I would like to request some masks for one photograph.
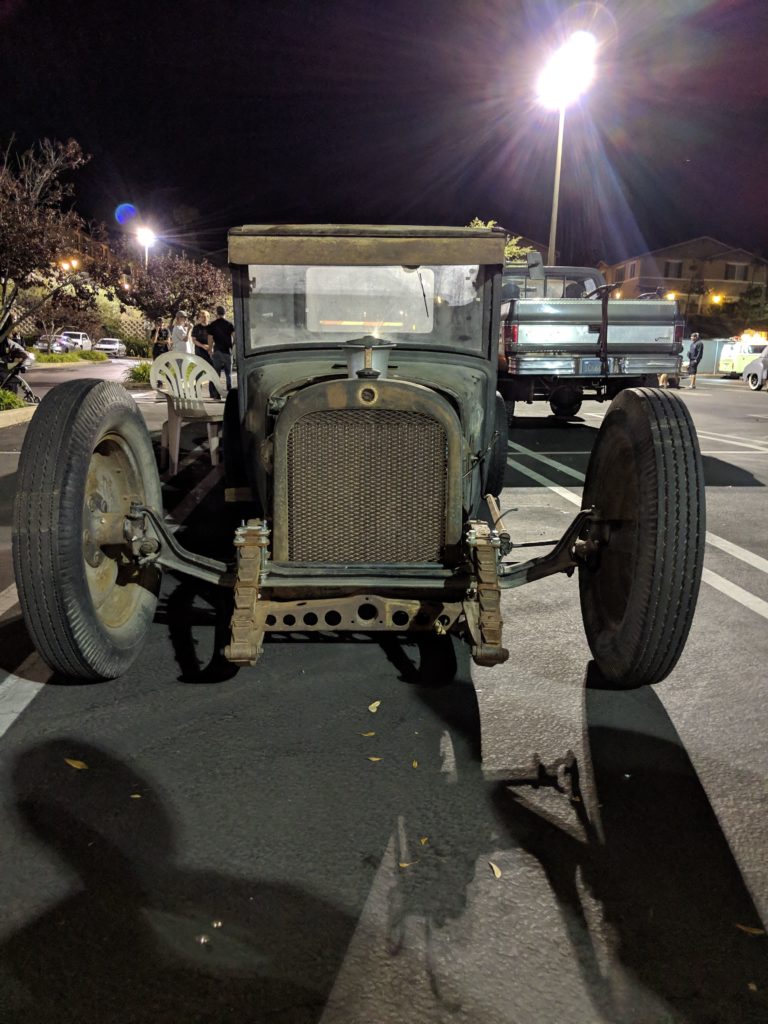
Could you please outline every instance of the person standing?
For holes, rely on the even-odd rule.
[[[178,312],[175,317],[173,326],[171,332],[171,343],[170,348],[175,352],[185,354],[193,354],[193,350],[194,346],[190,336],[190,329],[186,314],[182,312]]]
[[[207,311],[200,311],[197,321],[192,328],[191,335],[194,346],[194,354],[206,361],[209,365],[213,366],[213,360],[211,354],[211,345],[208,334],[208,327],[209,317]],[[209,383],[209,397],[216,400],[220,397],[218,391],[212,383]]]
[[[203,359],[211,365],[213,365],[211,354],[211,347],[208,335],[208,326],[209,318],[207,312],[201,311],[196,322],[192,328],[191,332],[191,336],[194,346],[194,354]]]
[[[163,324],[162,317],[156,318],[151,338],[152,344],[152,356],[153,360],[164,354],[169,350],[170,340],[170,332]]]
[[[208,327],[208,335],[212,338],[213,352],[212,356],[214,369],[219,377],[223,370],[227,390],[231,389],[232,343],[234,328],[233,324],[224,318],[225,310],[223,306],[216,306],[216,312],[217,316]]]
[[[696,379],[698,367],[703,356],[703,344],[698,333],[691,334],[691,343],[689,351],[689,363],[688,370],[691,380],[690,389],[696,389]]]

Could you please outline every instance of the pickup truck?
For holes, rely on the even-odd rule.
[[[510,424],[516,401],[548,400],[554,415],[566,418],[577,415],[584,398],[611,399],[627,387],[657,386],[660,374],[666,374],[672,386],[679,382],[684,322],[678,318],[676,302],[658,298],[627,300],[612,299],[603,275],[595,268],[542,266],[540,254],[530,253],[527,265],[508,265],[503,272],[498,389],[504,399]]]

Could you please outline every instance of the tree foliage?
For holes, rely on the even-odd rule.
[[[511,263],[525,262],[526,255],[534,249],[530,246],[524,246],[520,244],[522,236],[519,235],[515,236],[507,232],[504,254],[506,262]],[[470,227],[489,228],[496,227],[498,222],[494,220],[484,221],[477,217],[474,217],[468,226]]]
[[[740,329],[751,327],[763,327],[768,319],[768,303],[765,288],[760,285],[751,285],[744,290],[739,298],[733,305],[733,316]]]
[[[64,143],[44,139],[28,150],[18,154],[10,144],[0,160],[0,340],[12,330],[14,314],[37,318],[45,307],[61,302],[80,310],[93,307],[98,286],[112,286],[116,280],[117,268],[107,256],[91,257],[81,252],[78,239],[92,234],[85,222],[68,204],[74,191],[65,176],[85,165],[88,159],[77,142],[71,139]],[[28,302],[19,302],[25,292]]]
[[[123,299],[126,305],[139,309],[150,320],[172,318],[181,310],[194,319],[201,310],[209,310],[226,301],[230,291],[229,275],[206,260],[192,260],[178,253],[167,251],[150,257],[147,266],[134,264],[131,276],[131,284]]]

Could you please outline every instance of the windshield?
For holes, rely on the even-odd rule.
[[[248,289],[246,299],[245,341],[247,350],[296,344],[341,343],[369,335],[378,339],[417,346],[456,347],[481,351],[483,340],[483,293],[486,267],[475,265],[443,266],[271,266],[251,265],[248,269]]]
[[[539,280],[531,278],[522,271],[510,273],[505,271],[503,275],[502,292],[502,301],[507,302],[517,298],[550,298],[554,299],[571,298],[582,298],[594,291],[600,283],[593,277],[583,274],[553,272],[548,268],[546,278]]]

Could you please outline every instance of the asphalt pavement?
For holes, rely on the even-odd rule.
[[[8,548],[14,474],[25,425],[0,430],[0,676],[1,896],[0,1021],[313,1022],[320,1024],[545,1024],[768,1021],[768,761],[765,683],[768,660],[768,395],[748,392],[740,383],[700,379],[697,391],[681,393],[694,417],[704,454],[708,510],[706,570],[694,626],[682,659],[668,680],[654,688],[618,694],[596,688],[581,624],[576,580],[557,576],[503,594],[507,664],[491,670],[475,668],[460,646],[456,680],[419,684],[412,645],[396,640],[271,637],[257,666],[235,672],[214,656],[226,630],[226,599],[210,587],[168,576],[143,655],[125,678],[99,685],[66,685],[52,677],[31,649],[16,604]],[[503,508],[517,543],[558,536],[578,508],[584,471],[605,407],[586,402],[578,420],[562,425],[541,405],[521,407],[511,437]],[[226,555],[235,519],[221,501],[221,480],[190,428],[185,428],[186,459],[164,492],[189,547]],[[157,437],[164,406],[140,391],[138,401]]]

